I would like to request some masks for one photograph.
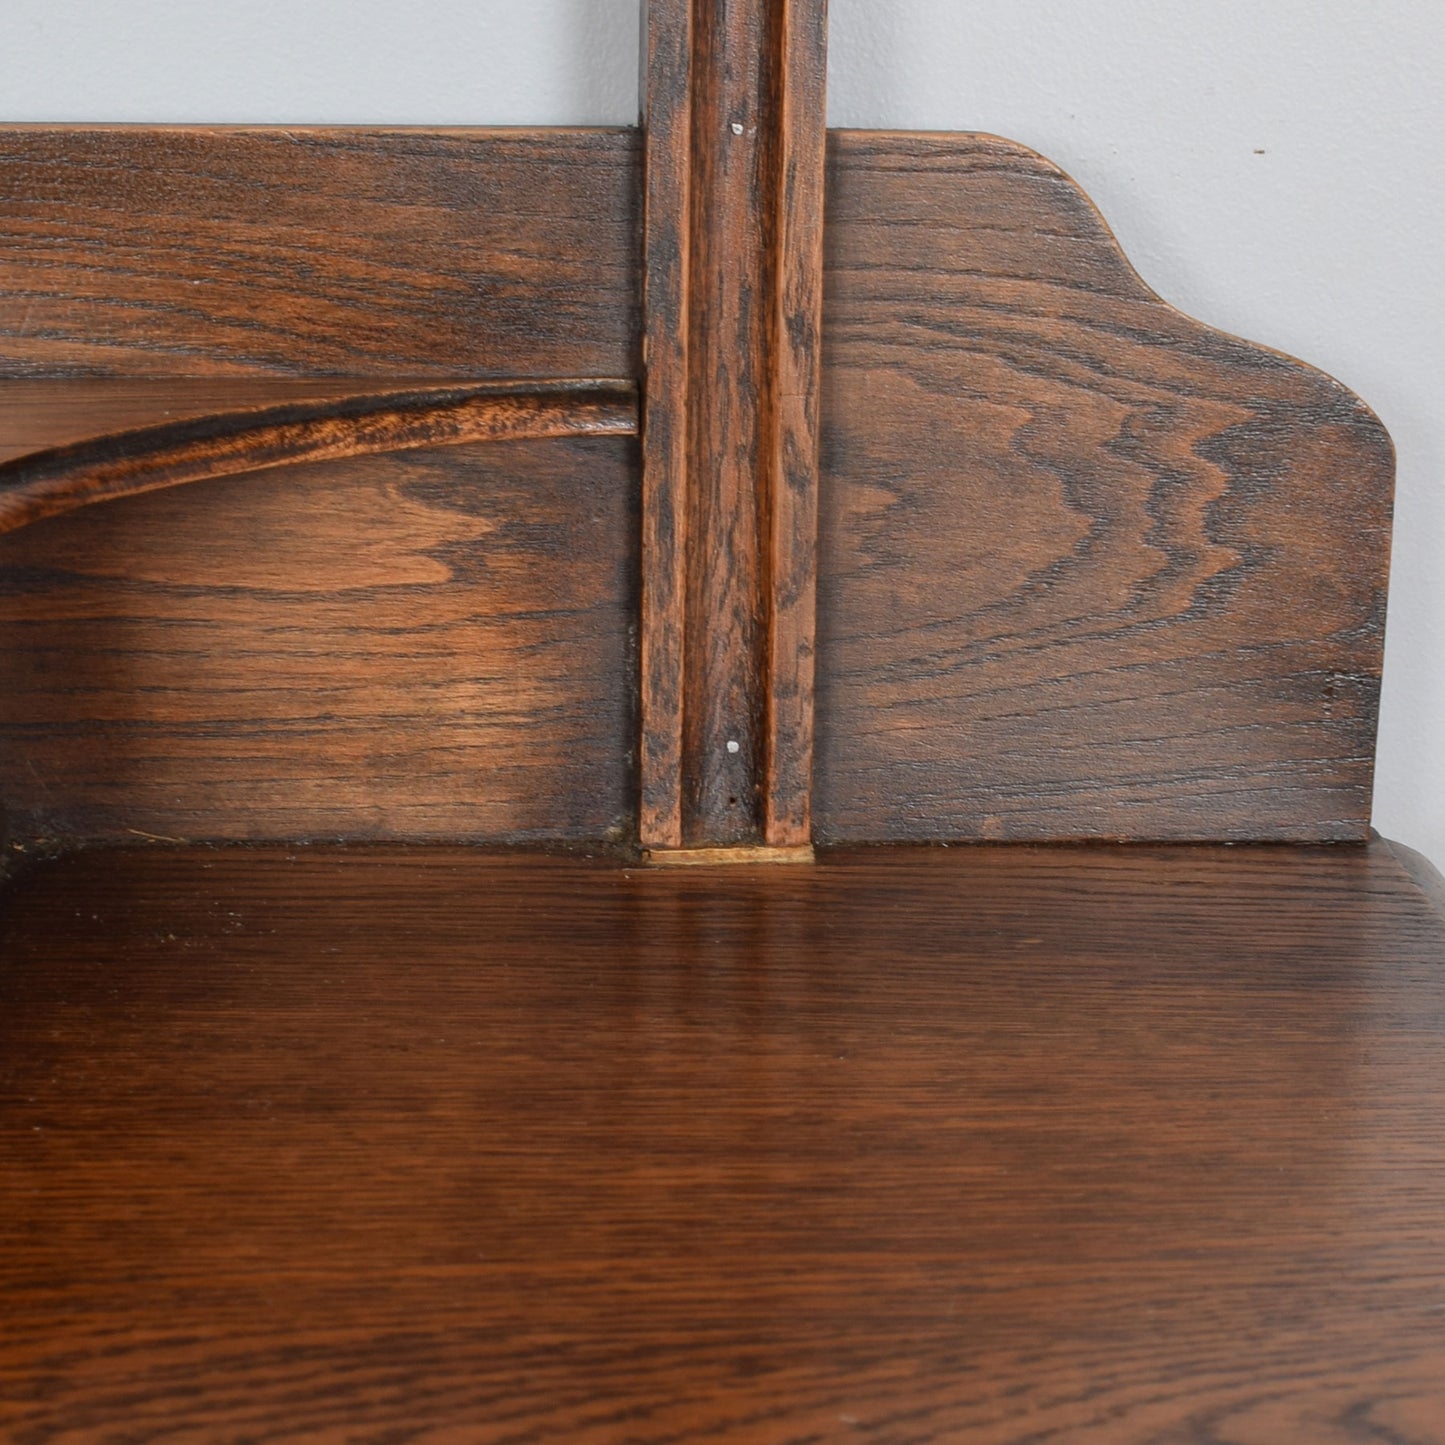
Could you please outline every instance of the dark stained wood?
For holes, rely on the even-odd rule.
[[[765,717],[766,763],[763,786],[763,837],[773,848],[806,847],[812,842],[811,798],[814,739],[814,694],[825,205],[827,0],[781,0],[777,15],[780,81],[775,102],[778,113],[773,183],[776,187],[770,345],[772,368],[764,444],[767,458],[764,526],[768,558]]]
[[[638,136],[631,130],[441,130],[183,127],[4,127],[0,129],[0,375],[240,375],[262,372],[461,377],[636,376],[640,327]]]
[[[340,399],[355,389],[376,390],[376,379],[276,377],[138,377],[5,379],[0,385],[0,463],[46,449],[87,441],[99,436],[201,418],[221,413]]]
[[[1367,824],[1388,523],[1389,445],[1357,399],[1307,368],[1184,319],[1141,285],[1088,201],[1047,162],[989,137],[837,136],[830,189],[826,488],[821,499],[824,620],[817,833],[825,840],[959,837],[1360,838]],[[126,425],[185,424],[239,408],[322,404],[325,392],[416,387],[418,371],[587,370],[635,351],[637,202],[644,180],[638,139],[609,132],[315,132],[9,128],[0,133],[0,212],[0,373],[75,372],[69,401],[44,380],[0,383],[0,455],[81,441]],[[642,650],[642,840],[647,846],[806,845],[811,656],[809,373],[819,354],[808,321],[819,210],[810,148],[821,111],[821,10],[697,3],[653,9],[648,258],[652,278]],[[45,626],[48,676],[94,678],[94,653],[38,610],[56,601],[48,583],[8,612],[12,625]],[[50,684],[25,748],[62,749],[73,726],[102,746],[83,686],[63,708]],[[166,517],[213,562],[239,525],[234,494]],[[312,626],[295,618],[246,638],[254,676],[290,669],[287,649]],[[347,547],[342,513],[272,550],[302,569]],[[209,835],[196,800],[220,781],[196,774],[178,792],[168,833]],[[613,639],[626,586],[611,572],[603,593],[585,600],[559,580],[564,608],[600,608]],[[161,564],[162,541],[116,519],[142,584]],[[41,786],[0,772],[0,805],[35,817]],[[121,618],[100,595],[69,593],[72,616]],[[421,690],[404,730],[427,734],[431,694]],[[637,562],[633,541],[608,531],[609,563]],[[163,684],[121,644],[135,687]],[[605,776],[634,775],[633,746],[623,743]],[[60,816],[97,816],[76,785]],[[120,552],[105,542],[104,574],[122,587]],[[326,805],[317,814],[321,833],[352,812]],[[295,836],[301,793],[291,792],[284,836]],[[166,399],[160,370],[190,370]],[[166,626],[187,626],[177,593]],[[505,587],[487,603],[510,614]]]
[[[826,13],[825,0],[648,0],[646,403],[644,439],[643,842],[650,847],[804,845],[810,841],[812,702]]]
[[[1385,849],[1345,848],[980,848],[847,854],[810,869],[653,870],[448,851],[91,854],[38,870],[0,908],[0,1432],[13,1442],[420,1440],[479,1445],[526,1440],[745,1445],[827,1442],[1312,1445],[1445,1440],[1445,939],[1440,918]]]
[[[987,137],[838,136],[829,188],[827,379],[821,398],[824,0],[650,0],[647,149],[634,133],[0,127],[0,532],[0,598],[0,1234],[0,1437],[17,1445],[261,1442],[877,1445],[1445,1445],[1445,882],[1395,846],[882,848],[812,854],[821,839],[1099,836],[1363,838],[1376,707],[1390,478],[1389,441],[1360,402],[1307,367],[1188,322],[1144,288],[1079,190],[1031,152]],[[305,847],[303,841],[371,838],[543,844],[569,854]],[[815,588],[822,603],[813,794]]]
[[[87,440],[48,448],[0,464],[0,533],[88,505],[198,481],[295,464],[447,445],[594,435],[636,435],[638,397],[631,381],[560,380],[552,382],[477,382],[460,385],[371,386],[337,398],[295,400],[269,407],[222,411],[190,419],[94,436]],[[38,385],[53,391],[67,382]],[[19,383],[28,391],[37,383]]]
[[[458,442],[635,428],[632,383],[564,379],[636,376],[639,360],[640,141],[634,132],[4,127],[0,132],[0,443],[12,526],[84,497],[287,463],[285,471],[104,509],[105,517],[54,518],[0,544],[0,829],[20,849],[120,838],[393,837],[607,843],[636,838],[637,453],[626,439]],[[360,454],[401,445],[414,449],[391,459]],[[575,393],[591,386],[594,402],[579,416]]]
[[[1021,147],[991,137],[844,133],[834,136],[829,218],[816,830],[822,840],[937,838],[1363,838],[1368,825],[1389,537],[1393,452],[1383,428],[1356,396],[1299,362],[1207,329],[1164,304],[1141,283],[1087,198],[1057,169]]]
[[[642,559],[640,643],[640,836],[648,847],[675,848],[683,845],[683,734],[687,665],[685,639],[689,606],[688,558],[691,493],[688,484],[692,455],[689,400],[692,354],[689,318],[693,264],[691,242],[693,203],[691,91],[687,84],[692,46],[692,5],[644,0],[645,58],[644,397],[642,443]]]
[[[636,837],[637,442],[604,437],[461,446],[308,464],[138,497],[42,522],[0,540],[0,812],[14,842],[59,845],[100,838],[402,838],[598,842]]]
[[[1402,867],[1414,880],[1438,913],[1445,919],[1445,875],[1427,858],[1417,851],[1392,840],[1377,840],[1377,845],[1388,849]]]

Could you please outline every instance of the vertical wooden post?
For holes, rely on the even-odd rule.
[[[825,120],[826,0],[647,0],[647,263],[644,452],[642,842],[651,850],[807,849],[810,831]]]

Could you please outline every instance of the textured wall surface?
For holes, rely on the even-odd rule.
[[[1445,280],[1438,239],[1445,229],[1440,139],[1445,129],[1445,6],[1421,0],[1212,0],[833,0],[832,122],[837,125],[990,130],[1034,146],[1070,170],[1098,202],[1146,280],[1172,302],[1213,325],[1266,342],[1324,367],[1364,396],[1393,431],[1401,461],[1376,824],[1445,865]],[[219,6],[204,0],[5,0],[0,7],[0,120],[472,123],[622,123],[636,115],[637,0],[255,0]]]

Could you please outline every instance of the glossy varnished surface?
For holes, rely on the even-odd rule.
[[[967,1442],[971,1445],[1342,1445],[1445,1441],[1445,931],[1424,890],[1383,847],[1326,849],[975,849],[833,856],[814,869],[634,870],[610,863],[439,852],[99,854],[37,869],[0,908],[0,1436],[18,1442],[636,1442]]]

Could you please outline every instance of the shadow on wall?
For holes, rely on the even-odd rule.
[[[563,91],[574,99],[568,104],[582,116],[596,116],[586,123],[628,123],[641,112],[639,79],[643,29],[642,0],[566,0],[567,14],[559,26],[563,44],[559,45],[566,74]]]

